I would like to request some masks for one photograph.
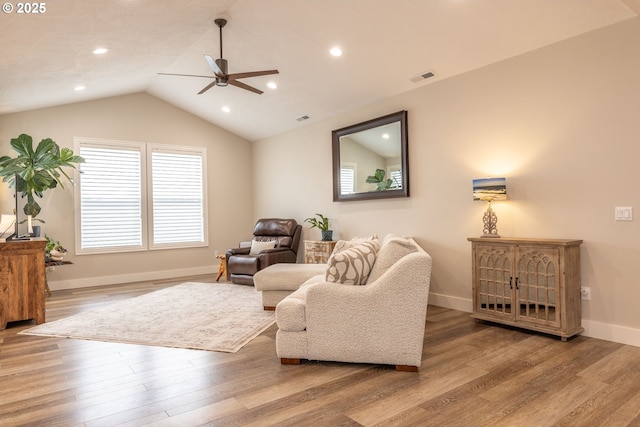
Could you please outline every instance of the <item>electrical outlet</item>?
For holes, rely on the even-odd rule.
[[[581,287],[580,294],[581,292],[581,299],[584,300],[591,300],[591,292],[590,287]]]

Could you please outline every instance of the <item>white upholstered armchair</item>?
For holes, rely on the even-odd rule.
[[[421,364],[432,261],[430,256],[412,239],[407,239],[388,235],[383,241],[366,285],[358,286],[326,282],[323,275],[311,278],[296,291],[281,301],[276,308],[276,319],[279,328],[276,341],[277,353],[283,364],[297,364],[302,359],[396,365],[396,369],[415,371]]]

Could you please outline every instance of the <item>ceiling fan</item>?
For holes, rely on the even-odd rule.
[[[203,88],[198,94],[199,95],[209,90],[214,86],[218,86],[223,87],[229,84],[261,95],[263,91],[239,81],[239,79],[274,74],[279,74],[278,70],[269,70],[248,72],[228,74],[228,65],[227,60],[223,59],[222,38],[222,29],[227,23],[227,19],[218,18],[213,21],[219,27],[220,37],[220,58],[214,60],[210,55],[204,54],[206,60],[214,73],[214,76],[209,76],[185,74],[157,73],[161,75],[182,76],[212,78],[215,80]]]

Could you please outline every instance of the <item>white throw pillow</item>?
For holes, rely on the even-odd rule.
[[[250,255],[257,255],[262,251],[266,249],[271,249],[275,248],[277,242],[275,241],[262,241],[252,240],[251,243]]]
[[[326,281],[350,285],[366,285],[371,269],[375,262],[379,246],[378,240],[370,240],[332,254],[328,261],[328,266],[326,274]]]
[[[394,264],[403,257],[418,250],[410,239],[393,236],[395,237],[386,238],[377,255],[375,264],[372,268],[368,280],[372,282],[376,280]]]

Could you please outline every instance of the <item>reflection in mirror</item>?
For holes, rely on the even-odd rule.
[[[389,115],[333,131],[334,201],[373,199],[395,197],[409,197],[409,192],[407,146],[407,111],[401,111]]]

